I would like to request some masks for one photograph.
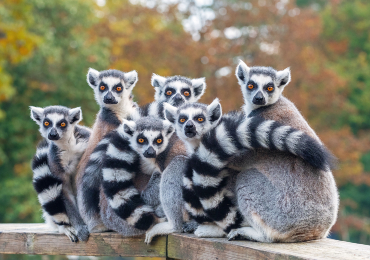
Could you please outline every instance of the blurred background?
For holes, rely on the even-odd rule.
[[[24,223],[41,222],[41,210],[32,186],[32,176],[30,162],[40,137],[36,124],[30,119],[28,106],[64,105],[70,107],[82,107],[84,117],[83,124],[91,127],[98,109],[91,89],[86,82],[86,74],[89,67],[101,70],[112,68],[124,71],[138,70],[139,80],[134,90],[135,100],[141,105],[153,100],[154,89],[150,84],[151,73],[156,73],[163,76],[182,75],[194,78],[206,76],[207,90],[201,101],[207,103],[216,97],[220,98],[224,111],[239,109],[243,103],[241,94],[234,72],[240,58],[250,66],[258,65],[271,66],[279,70],[291,66],[292,82],[285,88],[284,95],[293,101],[324,142],[340,160],[339,167],[334,173],[340,193],[341,203],[338,220],[332,231],[331,238],[370,245],[370,41],[370,0],[255,0],[249,1],[217,0],[165,0],[161,1],[127,0],[1,0],[0,5],[0,223],[20,222]]]

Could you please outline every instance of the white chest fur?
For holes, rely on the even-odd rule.
[[[151,175],[156,172],[160,172],[160,170],[156,163],[155,164],[155,159],[147,158],[143,158],[142,156],[141,161],[141,171],[146,174]]]

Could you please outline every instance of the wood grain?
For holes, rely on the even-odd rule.
[[[99,233],[91,234],[87,242],[72,243],[66,235],[51,231],[45,224],[0,224],[0,254],[31,254],[54,255],[74,255],[97,256],[135,256],[162,257],[166,257],[166,237],[160,237],[155,239],[151,245],[146,245],[142,236],[138,237],[126,238],[114,232]]]
[[[173,234],[168,237],[168,242],[167,247],[168,257],[187,260],[204,259],[217,259],[221,260],[226,259],[230,260],[239,259],[249,259],[253,260],[270,259],[334,259],[338,260],[343,259],[349,260],[362,259],[370,259],[370,246],[351,243],[329,239],[324,239],[301,243],[262,243],[247,241],[228,241],[224,238],[210,239],[198,238],[193,235],[185,234]]]
[[[233,260],[238,259],[320,259],[370,259],[370,246],[351,243],[329,239],[318,240],[302,243],[261,243],[246,241],[228,241],[224,238],[212,239],[197,238],[193,235],[185,234],[174,234],[155,238],[150,246],[146,245],[143,237],[126,238],[114,232],[91,234],[88,242],[73,243],[64,235],[52,231],[44,224],[0,224],[0,254],[30,254],[63,255],[108,256],[124,256],[167,257],[167,259],[182,259],[186,260],[205,259]]]

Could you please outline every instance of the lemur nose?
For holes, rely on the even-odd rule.
[[[156,156],[156,152],[152,146],[151,146],[144,152],[143,156],[144,154],[144,157],[149,158],[155,158]]]
[[[48,135],[48,138],[51,140],[58,140],[59,138],[59,136],[57,130],[54,128],[52,128]]]
[[[257,105],[264,105],[265,101],[265,99],[262,93],[260,91],[254,96],[253,101],[253,103]]]
[[[178,93],[177,93],[174,98],[175,101],[179,101],[182,100],[182,96]]]
[[[190,129],[194,128],[195,125],[194,124],[190,119],[186,124],[185,127],[186,129]]]

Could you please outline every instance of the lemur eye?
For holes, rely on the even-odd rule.
[[[179,121],[182,123],[184,123],[186,121],[185,118],[181,118]]]
[[[67,124],[63,122],[59,125],[61,125],[61,127],[65,127],[66,125]]]
[[[141,139],[138,139],[139,144],[140,143],[144,143],[144,139],[143,138],[139,138]]]
[[[105,90],[105,86],[103,84],[101,87],[100,85],[100,90],[103,90],[101,91]]]
[[[203,122],[204,120],[204,118],[200,117],[198,119],[199,122]]]
[[[185,96],[189,96],[190,94],[190,92],[189,91],[185,91],[184,94]]]
[[[249,84],[248,87],[248,89],[253,89],[255,87],[251,84]]]
[[[266,89],[271,92],[272,91],[274,90],[274,87],[270,86]]]
[[[166,95],[170,96],[171,94],[172,96],[172,91],[168,90],[166,93]]]
[[[50,123],[47,121],[45,121],[44,124],[45,126],[49,126]]]
[[[159,144],[162,143],[162,139],[157,139],[157,143]]]
[[[122,92],[122,87],[117,87],[116,90],[120,92],[121,90]]]

